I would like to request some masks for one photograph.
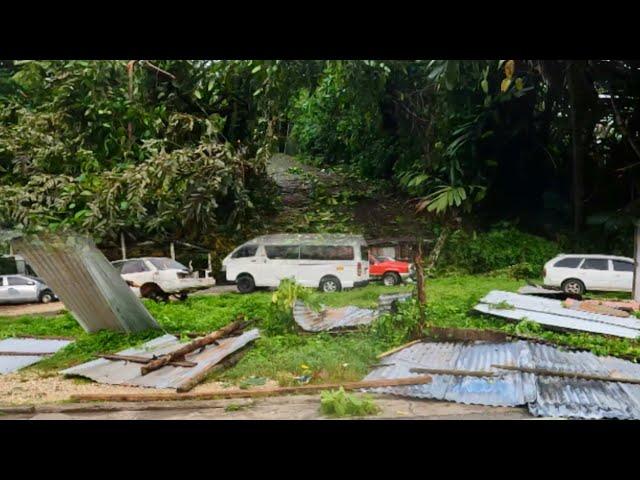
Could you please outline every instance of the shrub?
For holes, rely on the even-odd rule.
[[[263,324],[263,328],[268,332],[272,334],[282,334],[295,331],[296,327],[293,317],[292,309],[298,299],[300,299],[314,308],[318,307],[314,292],[310,289],[306,288],[295,282],[295,280],[286,278],[281,281],[279,287],[273,294],[271,300],[271,311]]]
[[[540,275],[544,263],[559,253],[559,246],[553,242],[540,237],[521,232],[512,226],[504,228],[495,228],[485,233],[476,234],[460,230],[453,233],[450,237],[441,255],[438,267],[445,270],[454,269],[461,269],[470,273],[485,273],[516,266],[511,273],[516,277]]]
[[[336,417],[353,416],[359,416],[374,415],[379,413],[380,409],[368,396],[357,396],[346,392],[342,386],[339,390],[321,392],[321,410],[324,415]]]

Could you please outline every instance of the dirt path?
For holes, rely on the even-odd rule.
[[[136,409],[136,405],[120,403],[92,404],[64,404],[39,407],[32,411],[5,413],[0,419],[53,419],[66,420],[79,419],[102,420],[169,420],[173,419],[194,420],[232,419],[239,420],[305,420],[326,419],[319,411],[320,395],[301,395],[252,399],[220,400],[193,402],[150,402],[144,405],[146,410]],[[416,400],[386,396],[374,396],[375,402],[381,409],[381,414],[366,419],[455,419],[484,420],[509,419],[518,420],[534,418],[523,408],[492,407],[423,400]]]
[[[14,317],[28,315],[57,315],[65,311],[65,305],[61,302],[52,302],[47,304],[37,303],[39,304],[26,304],[4,305],[0,305],[0,317]]]

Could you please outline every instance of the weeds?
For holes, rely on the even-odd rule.
[[[345,392],[344,388],[340,386],[340,390],[326,391],[321,391],[321,412],[325,415],[333,417],[360,416],[377,415],[380,411],[380,409],[369,396],[358,396]]]

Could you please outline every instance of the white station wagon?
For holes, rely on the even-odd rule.
[[[229,254],[222,263],[228,281],[235,282],[240,293],[249,293],[257,287],[277,287],[284,278],[292,278],[305,287],[319,288],[326,293],[368,284],[369,278],[368,250],[364,238],[359,235],[327,234],[275,234],[258,237],[238,247]]]
[[[583,294],[586,290],[603,291],[611,291],[632,292],[634,262],[632,258],[616,256],[595,254],[561,254],[546,263],[544,269],[544,285],[552,287],[559,287],[565,292],[571,294]]]

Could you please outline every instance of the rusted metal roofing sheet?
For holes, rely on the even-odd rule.
[[[374,310],[350,306],[338,308],[326,308],[318,312],[313,310],[304,304],[304,302],[297,300],[293,309],[293,315],[296,322],[300,327],[307,331],[316,332],[344,328],[352,328],[361,325],[369,324],[378,316]]]
[[[557,290],[536,286],[530,285],[526,285],[519,288],[517,293],[524,295],[534,295],[545,297],[554,297],[563,298],[567,297],[567,294],[561,290]]]
[[[12,241],[14,248],[26,257],[28,262],[60,298],[86,332],[94,332],[102,329],[119,330],[134,332],[152,328],[158,328],[156,321],[137,298],[118,273],[90,239],[78,236],[62,237],[48,235],[42,238],[32,237],[23,237]]]
[[[550,327],[610,335],[626,338],[637,338],[640,334],[640,321],[634,318],[623,318],[564,308],[561,301],[494,290],[480,300],[479,304],[474,307],[475,310],[492,315],[513,320],[519,320],[527,319]]]
[[[9,338],[4,340],[0,341],[0,374],[4,374],[16,371],[24,367],[37,363],[49,354],[53,354],[73,342],[69,340],[40,339],[30,338]],[[6,352],[27,353],[37,353],[43,355],[1,355]]]
[[[154,388],[177,388],[186,383],[201,372],[218,363],[229,355],[245,346],[259,337],[259,329],[252,329],[238,336],[225,338],[218,341],[218,345],[208,345],[201,351],[197,351],[186,355],[185,360],[198,363],[193,367],[165,366],[146,375],[141,375],[141,368],[142,364],[117,360],[99,359],[61,371],[64,375],[84,376],[100,383],[135,386]],[[119,355],[140,356],[151,358],[172,352],[182,346],[177,337],[168,334],[152,340],[140,346],[118,352]]]
[[[388,312],[392,312],[395,306],[399,303],[404,302],[410,299],[412,295],[411,293],[398,293],[394,294],[383,294],[379,296],[378,301],[378,314],[380,315]]]
[[[502,370],[492,365],[507,365],[557,371],[640,379],[640,365],[611,357],[598,357],[588,352],[568,352],[549,346],[529,342],[519,341],[511,343],[418,343],[384,358],[384,366],[379,367],[370,373],[365,379],[398,378],[419,374],[410,372],[410,368],[443,369],[482,372],[491,372],[498,375],[490,377],[435,375],[431,384],[382,388],[371,390],[380,393],[387,393],[418,398],[427,398],[465,403],[498,406],[512,406],[527,405],[531,413],[538,416],[593,419],[602,418],[640,419],[640,385],[625,383],[537,375],[530,373]]]

